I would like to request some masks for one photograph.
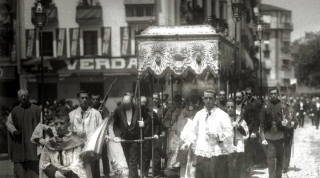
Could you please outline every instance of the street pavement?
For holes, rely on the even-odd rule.
[[[0,164],[0,178],[11,178],[15,177],[13,175],[13,164],[10,159],[9,161],[7,158],[7,156],[1,155],[2,158],[6,158],[5,159],[1,159]]]
[[[307,116],[305,119],[305,124],[304,128],[297,128],[295,132],[294,139],[294,147],[288,174],[283,174],[282,178],[320,178],[320,130],[316,130],[315,127],[311,125],[311,121]],[[0,159],[0,178],[13,178],[13,164],[10,160],[6,159]],[[249,178],[268,178],[267,168],[261,169],[257,168],[253,170],[253,175]]]

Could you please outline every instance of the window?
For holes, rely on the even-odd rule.
[[[98,55],[98,42],[97,44],[98,35],[97,31],[83,31],[83,36],[84,50],[84,54],[85,56]]]
[[[44,83],[44,97],[45,101],[52,101],[58,98],[57,85],[57,83]],[[42,86],[42,84],[40,83],[38,83],[38,91],[40,91],[41,91],[41,90]],[[40,96],[39,94],[38,97],[38,101],[41,101],[42,95],[41,97],[41,92],[40,92]]]
[[[282,13],[281,19],[281,23],[291,23],[291,18],[289,13]]]
[[[270,32],[266,32],[263,36],[263,40],[265,41],[269,41],[270,39]]]
[[[80,90],[84,90],[90,92],[92,94],[99,94],[102,98],[104,95],[104,84],[101,82],[83,82],[85,83],[80,83]]]
[[[270,74],[271,69],[264,69],[264,72],[266,76],[269,76]]]
[[[126,5],[126,17],[139,17],[154,16],[154,5],[152,4],[129,4],[131,5]]]
[[[42,0],[41,3],[45,8],[48,8],[49,6],[52,2],[52,0]]]
[[[289,86],[290,84],[290,79],[283,79],[283,82],[284,84]]]
[[[290,46],[290,42],[288,41],[283,41],[283,47],[289,47]]]
[[[264,51],[264,58],[270,58],[270,51]]]
[[[265,51],[269,51],[269,44],[265,44]]]
[[[282,68],[285,69],[289,69],[290,67],[290,60],[286,59],[283,59],[282,62]]]
[[[282,40],[285,41],[290,41],[290,32],[283,32],[282,35]]]
[[[53,50],[53,41],[54,43],[53,36],[53,32],[42,32],[42,41],[43,39],[42,51],[44,56],[52,56],[54,55]],[[40,34],[39,35],[39,50],[41,54],[40,48],[41,46]]]
[[[91,6],[98,5],[99,4],[99,0],[81,0],[80,3],[82,3],[83,6]]]

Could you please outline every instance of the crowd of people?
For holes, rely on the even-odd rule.
[[[101,96],[84,91],[79,91],[77,95],[79,104],[74,108],[70,102],[63,101],[46,105],[43,119],[40,107],[34,104],[30,103],[28,90],[24,89],[18,91],[18,104],[11,110],[4,108],[0,115],[6,115],[5,124],[8,131],[8,154],[14,165],[14,171],[15,177],[24,178],[43,177],[64,178],[110,177],[113,173],[113,163],[117,161],[110,153],[110,148],[108,144],[112,141],[119,144],[128,169],[128,174],[122,176],[133,178],[139,177],[139,169],[144,178],[149,175],[152,167],[154,177],[215,178],[242,178],[249,177],[254,167],[268,167],[269,178],[280,178],[283,172],[287,172],[290,164],[291,152],[295,128],[304,126],[304,119],[307,114],[316,128],[319,129],[320,107],[320,97],[305,100],[303,96],[295,98],[281,95],[277,87],[269,89],[268,96],[260,100],[255,97],[252,87],[248,87],[243,91],[235,92],[235,98],[227,96],[225,91],[205,90],[202,94],[196,89],[192,89],[187,97],[176,95],[170,99],[166,93],[154,93],[152,97],[140,96],[141,108],[131,92],[126,92],[114,111],[110,112],[101,101]],[[87,164],[81,159],[82,149],[102,123],[113,124],[112,130],[108,130],[102,145],[100,157],[92,160]],[[122,142],[141,139],[141,133],[144,139],[139,142]],[[143,151],[141,156],[140,149],[142,144]],[[121,177],[121,171],[116,174]],[[142,166],[140,161],[142,156]]]

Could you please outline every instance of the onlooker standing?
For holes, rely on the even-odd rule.
[[[69,129],[75,134],[86,140],[89,140],[91,136],[99,125],[103,122],[101,115],[96,109],[92,108],[89,106],[90,100],[90,94],[86,91],[80,91],[77,95],[79,103],[80,106],[76,109],[70,112],[69,114],[70,120],[70,124],[71,122]],[[99,177],[100,175],[99,164],[99,160],[95,160],[91,165],[91,168],[93,176],[94,177]]]
[[[260,135],[262,142],[267,148],[267,157],[269,176],[271,178],[281,178],[282,174],[283,161],[284,141],[286,130],[286,128],[288,121],[282,117],[284,117],[282,113],[282,104],[278,98],[279,94],[277,88],[271,88],[269,91],[270,98],[270,102],[263,107],[260,116]]]
[[[7,123],[6,123],[8,130],[10,133],[9,139],[10,139],[9,143],[11,143],[9,146],[9,157],[14,163],[14,173],[15,177],[22,178],[34,178],[39,176],[39,159],[37,155],[37,145],[32,143],[31,143],[30,139],[34,130],[40,121],[41,112],[38,106],[31,104],[29,100],[29,92],[25,89],[20,89],[18,92],[18,98],[20,102],[20,105],[14,107],[10,115],[9,115]]]

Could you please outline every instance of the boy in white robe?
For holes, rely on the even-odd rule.
[[[54,116],[54,123],[56,132],[58,136],[51,139],[45,145],[42,151],[40,162],[39,166],[41,171],[44,172],[45,176],[49,178],[87,178],[87,175],[91,175],[90,168],[86,172],[85,168],[79,158],[81,152],[84,144],[84,140],[68,131],[68,127],[70,126],[70,119],[68,113],[64,112],[60,112]]]

